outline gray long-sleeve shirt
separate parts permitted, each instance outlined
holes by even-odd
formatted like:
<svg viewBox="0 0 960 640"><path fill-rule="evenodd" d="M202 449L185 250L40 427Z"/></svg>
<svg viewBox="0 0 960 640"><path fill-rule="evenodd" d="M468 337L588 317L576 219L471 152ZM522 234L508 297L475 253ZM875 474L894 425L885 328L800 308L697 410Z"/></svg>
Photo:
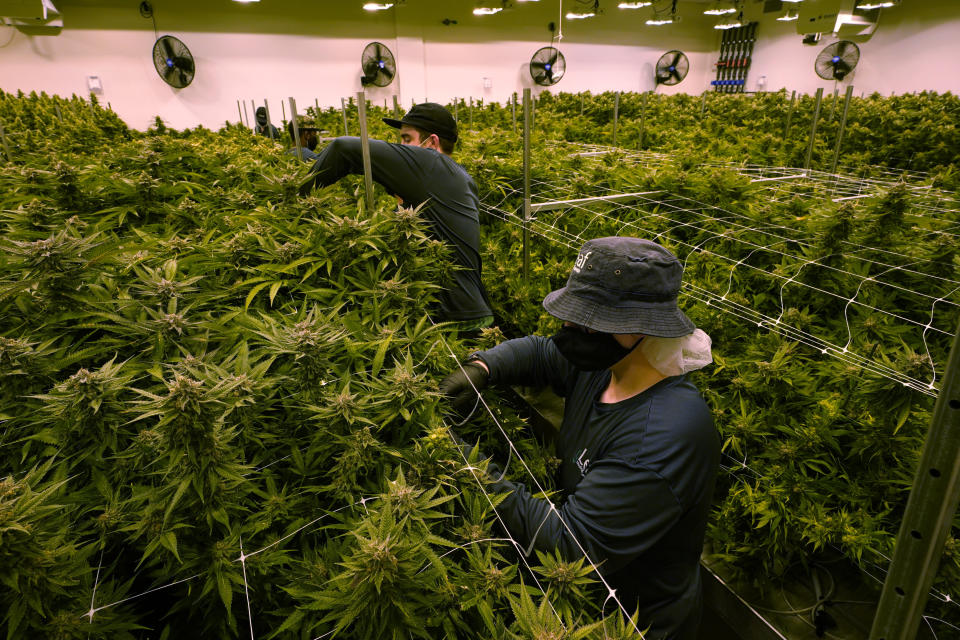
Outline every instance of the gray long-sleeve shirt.
<svg viewBox="0 0 960 640"><path fill-rule="evenodd" d="M575 369L546 337L531 336L509 341L477 355L490 367L492 383L550 386L566 399L563 422L555 445L560 458L559 483L564 495L553 512L546 500L533 498L524 484L506 481L493 485L497 491L513 491L498 509L511 535L524 547L545 550L559 549L564 558L579 558L586 552L629 612L640 606L640 627L651 625L648 639L694 639L702 605L699 563L719 460L719 440L709 409L696 388L682 376L669 377L637 395L615 404L598 402L610 379L610 371L585 372Z"/></svg>
<svg viewBox="0 0 960 640"><path fill-rule="evenodd" d="M429 221L431 233L453 249L455 263L465 269L456 271L450 288L440 292L440 314L444 320L473 320L492 315L481 280L481 260L479 250L479 202L476 185L467 172L447 155L430 149L375 140L370 140L372 178L391 193L401 197L405 205L414 207L429 202L420 212ZM358 137L339 137L330 142L319 155L311 170L315 184L327 186L347 175L363 172L361 142Z"/></svg>

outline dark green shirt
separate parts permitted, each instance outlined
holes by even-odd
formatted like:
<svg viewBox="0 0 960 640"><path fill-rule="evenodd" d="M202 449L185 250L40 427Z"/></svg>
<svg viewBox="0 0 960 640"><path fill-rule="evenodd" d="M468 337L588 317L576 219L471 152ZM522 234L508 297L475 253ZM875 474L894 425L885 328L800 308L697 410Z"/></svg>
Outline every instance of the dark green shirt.
<svg viewBox="0 0 960 640"><path fill-rule="evenodd" d="M447 155L430 149L375 140L370 140L371 167L373 180L384 186L389 192L402 198L405 206L416 206L429 202L420 212L429 222L432 235L452 247L455 263L466 269L455 271L452 287L439 293L441 319L457 321L470 320L492 315L481 280L481 260L479 250L479 202L476 185L467 172ZM363 173L361 143L358 137L339 137L330 142L319 155L311 170L315 177L314 183L324 186L332 184L348 174Z"/></svg>

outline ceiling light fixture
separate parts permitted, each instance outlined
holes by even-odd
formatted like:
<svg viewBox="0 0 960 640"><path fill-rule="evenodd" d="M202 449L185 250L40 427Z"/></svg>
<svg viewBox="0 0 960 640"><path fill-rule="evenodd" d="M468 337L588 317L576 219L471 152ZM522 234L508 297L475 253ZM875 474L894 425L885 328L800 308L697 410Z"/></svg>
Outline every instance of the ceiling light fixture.
<svg viewBox="0 0 960 640"><path fill-rule="evenodd" d="M259 0L233 0L236 2L245 4L259 2Z"/></svg>
<svg viewBox="0 0 960 640"><path fill-rule="evenodd" d="M791 10L787 10L784 14L775 19L778 21L793 21L798 19L798 15L795 11Z"/></svg>
<svg viewBox="0 0 960 640"><path fill-rule="evenodd" d="M883 8L889 8L895 6L896 2L892 0L860 0L855 7L858 9L865 10L869 10Z"/></svg>
<svg viewBox="0 0 960 640"><path fill-rule="evenodd" d="M503 10L502 7L478 7L473 9L473 15L492 15L498 13Z"/></svg>
<svg viewBox="0 0 960 640"><path fill-rule="evenodd" d="M787 3L799 3L803 1L804 0L781 0L782 2Z"/></svg>
<svg viewBox="0 0 960 640"><path fill-rule="evenodd" d="M721 21L714 25L714 29L725 30L741 27L742 23L737 18L733 18Z"/></svg>
<svg viewBox="0 0 960 640"><path fill-rule="evenodd" d="M706 10L702 11L704 15L722 15L735 13L738 11L732 2L726 2L722 3L718 2Z"/></svg>
<svg viewBox="0 0 960 640"><path fill-rule="evenodd" d="M565 17L570 20L579 19L584 19L591 18L596 16L596 14L592 12L578 13L572 12L568 12Z"/></svg>
<svg viewBox="0 0 960 640"><path fill-rule="evenodd" d="M651 26L661 26L674 23L672 18L666 18L664 19L648 19L644 24Z"/></svg>
<svg viewBox="0 0 960 640"><path fill-rule="evenodd" d="M369 2L364 4L362 8L367 11L377 11L386 10L391 8L395 5L392 3L381 3Z"/></svg>
<svg viewBox="0 0 960 640"><path fill-rule="evenodd" d="M640 1L638 2L621 2L617 5L619 9L638 9L649 6L653 3L649 1Z"/></svg>

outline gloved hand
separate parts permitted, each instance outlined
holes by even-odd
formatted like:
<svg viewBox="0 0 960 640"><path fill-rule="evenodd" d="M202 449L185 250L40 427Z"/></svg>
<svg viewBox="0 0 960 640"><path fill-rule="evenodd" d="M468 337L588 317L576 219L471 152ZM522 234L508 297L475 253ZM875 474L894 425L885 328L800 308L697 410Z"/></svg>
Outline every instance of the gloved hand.
<svg viewBox="0 0 960 640"><path fill-rule="evenodd" d="M461 368L457 368L439 383L439 391L451 399L451 407L456 414L462 415L471 410L477 401L477 393L488 386L489 372L481 365L476 362L468 362Z"/></svg>

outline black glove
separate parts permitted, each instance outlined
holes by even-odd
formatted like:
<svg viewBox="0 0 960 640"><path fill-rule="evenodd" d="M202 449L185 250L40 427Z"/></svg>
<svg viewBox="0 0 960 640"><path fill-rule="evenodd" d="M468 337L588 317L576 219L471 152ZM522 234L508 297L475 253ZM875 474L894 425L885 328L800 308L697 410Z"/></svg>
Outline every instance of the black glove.
<svg viewBox="0 0 960 640"><path fill-rule="evenodd" d="M469 362L451 373L439 383L439 391L451 399L451 407L456 414L462 415L471 410L478 400L477 393L488 386L489 373L483 366L475 362Z"/></svg>

